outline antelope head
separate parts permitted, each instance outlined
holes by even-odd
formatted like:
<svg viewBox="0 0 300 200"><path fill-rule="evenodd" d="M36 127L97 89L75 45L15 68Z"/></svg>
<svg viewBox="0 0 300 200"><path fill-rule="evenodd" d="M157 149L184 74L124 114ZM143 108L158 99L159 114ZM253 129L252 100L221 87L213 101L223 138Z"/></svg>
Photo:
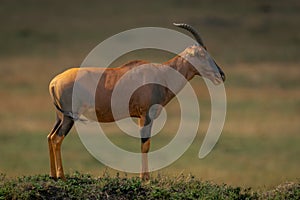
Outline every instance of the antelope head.
<svg viewBox="0 0 300 200"><path fill-rule="evenodd" d="M202 40L199 34L194 28L187 24L180 24L174 23L175 26L185 29L192 33L192 34L195 38L197 42L197 44L189 47L183 51L180 55L183 58L192 64L194 68L196 68L197 72L195 73L210 80L216 85L217 85L225 81L225 75L224 73L207 51L207 49Z"/></svg>

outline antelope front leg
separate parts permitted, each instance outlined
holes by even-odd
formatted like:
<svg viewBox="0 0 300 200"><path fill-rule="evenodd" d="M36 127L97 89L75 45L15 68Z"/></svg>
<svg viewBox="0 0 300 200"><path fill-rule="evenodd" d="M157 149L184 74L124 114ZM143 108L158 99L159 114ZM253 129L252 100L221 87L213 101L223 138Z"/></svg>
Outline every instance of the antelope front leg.
<svg viewBox="0 0 300 200"><path fill-rule="evenodd" d="M139 121L140 130L141 138L141 144L142 162L142 167L140 176L142 179L143 180L149 180L150 176L149 174L148 161L148 154L150 147L150 140L151 134L152 120L151 120L148 118L141 118Z"/></svg>
<svg viewBox="0 0 300 200"><path fill-rule="evenodd" d="M150 137L148 140L144 142L142 141L141 147L142 159L142 166L141 173L140 177L144 180L149 180L150 177L148 165L148 152L150 148Z"/></svg>

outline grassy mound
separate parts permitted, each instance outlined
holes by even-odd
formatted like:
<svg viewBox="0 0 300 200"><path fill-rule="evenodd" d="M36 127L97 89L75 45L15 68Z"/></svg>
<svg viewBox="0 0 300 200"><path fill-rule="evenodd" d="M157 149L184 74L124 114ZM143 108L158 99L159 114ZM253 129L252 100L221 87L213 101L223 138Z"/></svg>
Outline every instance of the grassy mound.
<svg viewBox="0 0 300 200"><path fill-rule="evenodd" d="M249 188L245 189L238 187L234 187L226 185L217 185L213 183L198 180L191 176L187 177L172 178L162 177L156 177L147 182L143 182L138 178L122 178L118 176L112 177L108 175L100 178L94 178L86 174L75 173L67 176L67 181L56 181L49 178L48 175L39 175L35 176L21 177L14 179L6 179L5 175L1 175L0 182L0 199L300 199L300 183L289 183L283 184L272 190L264 192L259 192L253 191Z"/></svg>

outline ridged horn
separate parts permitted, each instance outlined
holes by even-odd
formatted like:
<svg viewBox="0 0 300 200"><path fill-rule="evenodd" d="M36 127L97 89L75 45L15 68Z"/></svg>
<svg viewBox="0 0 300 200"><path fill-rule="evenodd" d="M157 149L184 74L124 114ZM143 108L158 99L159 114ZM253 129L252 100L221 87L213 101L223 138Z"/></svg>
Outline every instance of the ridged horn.
<svg viewBox="0 0 300 200"><path fill-rule="evenodd" d="M198 32L199 31L197 31L190 25L183 23L173 23L173 25L174 25L181 28L185 29L192 33L192 34L198 43L200 45L206 48L203 42L203 41L200 36Z"/></svg>

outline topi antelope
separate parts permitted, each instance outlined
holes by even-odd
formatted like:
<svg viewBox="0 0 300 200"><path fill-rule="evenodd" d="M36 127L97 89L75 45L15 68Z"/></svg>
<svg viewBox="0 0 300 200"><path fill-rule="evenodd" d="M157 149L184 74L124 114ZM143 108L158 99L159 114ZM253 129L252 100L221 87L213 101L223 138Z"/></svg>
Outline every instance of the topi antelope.
<svg viewBox="0 0 300 200"><path fill-rule="evenodd" d="M56 122L53 129L48 136L48 140L50 160L50 176L56 179L58 178L65 179L62 163L61 150L61 145L64 139L72 127L75 121L79 119L80 115L88 116L92 108L96 114L96 119L89 119L101 122L113 122L120 119L130 117L138 118L141 138L142 167L140 176L144 180L149 179L148 160L148 152L150 147L151 129L153 119L152 115L149 111L152 105L158 104L164 106L184 87L186 83L196 75L202 76L209 79L215 84L219 84L225 81L225 74L208 53L206 48L201 38L196 30L188 24L174 24L176 26L188 30L195 37L197 44L187 48L181 53L168 61L161 64L155 64L139 60L132 61L117 68L107 68L109 69L85 67L87 68L72 68L58 75L50 82L49 89L52 99L56 108ZM117 118L113 117L111 99L114 88L123 75L132 70L137 72L128 78L135 79L135 77L141 77L147 79L150 75L148 70L144 70L141 66L146 65L155 68L157 73L155 78L163 81L170 69L175 70L185 77L185 80L177 84L176 92L174 93L167 88L156 84L148 84L138 88L131 97L129 102L127 115L121 115ZM93 84L97 85L94 105L91 105L87 102L81 100L79 95L78 105L72 107L72 95L75 81L88 80ZM92 76L102 74L101 78L99 82L93 82ZM89 92L87 87L82 87L86 96L93 96ZM80 71L80 79L76 78ZM157 114L160 114L158 109Z"/></svg>

